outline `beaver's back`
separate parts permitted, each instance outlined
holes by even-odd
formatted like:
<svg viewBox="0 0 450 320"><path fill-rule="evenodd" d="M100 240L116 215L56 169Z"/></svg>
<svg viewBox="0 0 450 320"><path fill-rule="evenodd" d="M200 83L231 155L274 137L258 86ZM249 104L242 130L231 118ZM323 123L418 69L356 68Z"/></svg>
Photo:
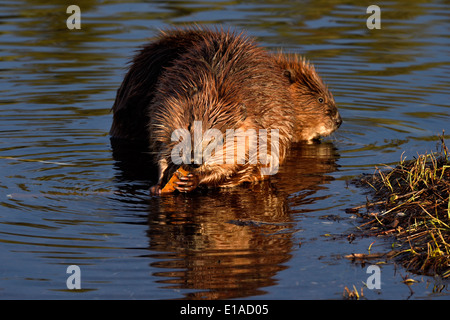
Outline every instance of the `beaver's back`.
<svg viewBox="0 0 450 320"><path fill-rule="evenodd" d="M113 114L113 121L110 133L111 137L122 139L144 141L148 141L148 108L154 97L156 85L160 76L166 68L171 66L178 57L184 53L197 42L201 40L203 31L201 30L192 30L188 31L176 29L168 32L163 32L152 42L143 46L130 62L130 67L121 85L118 90L114 104L112 108Z"/></svg>
<svg viewBox="0 0 450 320"><path fill-rule="evenodd" d="M134 58L122 84L118 90L113 108L114 118L110 133L113 138L122 138L136 140L148 140L147 128L149 121L149 110L152 106L156 92L156 86L164 94L192 94L201 88L206 88L214 83L206 83L212 79L194 79L195 76L206 75L199 68L211 66L216 84L220 84L218 94L222 96L232 96L236 94L232 90L234 83L245 82L249 91L240 98L243 106L244 101L260 101L258 110L247 110L250 114L254 111L254 116L263 116L262 122L272 119L266 107L267 102L277 97L269 88L279 84L278 92L280 99L286 98L279 89L285 85L285 79L281 76L279 68L269 60L266 52L254 44L253 40L241 34L237 34L229 31L207 29L194 27L186 29L175 29L162 32L155 41L143 47ZM204 64L198 63L203 59Z"/></svg>
<svg viewBox="0 0 450 320"><path fill-rule="evenodd" d="M177 129L191 129L194 121L202 121L203 130L217 129L224 133L228 129L280 129L280 137L288 141L292 132L292 116L293 110L287 90L279 90L287 86L287 80L283 75L283 71L275 64L264 50L255 45L253 40L241 34L221 31L204 31L197 33L191 29L184 32L176 31L175 35L182 38L195 36L195 41L172 61L171 65L165 68L158 79L153 100L149 107L150 129L151 141L170 146L171 133Z"/></svg>

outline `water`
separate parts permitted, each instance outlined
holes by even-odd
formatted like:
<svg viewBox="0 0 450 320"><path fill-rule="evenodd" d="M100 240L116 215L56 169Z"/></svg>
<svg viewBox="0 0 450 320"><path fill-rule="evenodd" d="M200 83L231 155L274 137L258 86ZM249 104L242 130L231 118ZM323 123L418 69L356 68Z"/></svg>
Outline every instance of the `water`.
<svg viewBox="0 0 450 320"><path fill-rule="evenodd" d="M203 299L232 298L267 299L341 299L344 287L361 289L368 278L367 267L342 258L349 253L366 253L372 242L372 252L388 252L395 243L394 239L358 238L349 243L345 235L354 232L359 221L344 209L365 203L365 191L348 184L348 180L362 173L372 173L376 165L396 163L403 152L409 160L418 153L435 150L438 136L444 128L449 133L449 5L444 1L381 2L381 30L366 29L366 9L371 3L331 1L327 3L307 1L154 1L146 3L110 1L78 2L81 9L81 30L67 30L67 5L44 1L2 1L0 17L0 294L0 298L53 299L176 299L180 298ZM112 117L109 111L126 69L126 64L136 48L155 35L158 28L191 23L220 24L246 30L269 50L283 49L303 54L314 63L334 94L344 121L338 132L318 145L296 146L287 163L270 182L250 188L153 198L147 194L155 176L145 155L135 148L126 156L113 153L108 135ZM381 264L381 290L364 289L364 296L369 299L449 299L448 281L412 274L392 262ZM81 290L69 290L66 285L68 265L79 265L81 272ZM403 283L403 276L419 281L410 287Z"/></svg>

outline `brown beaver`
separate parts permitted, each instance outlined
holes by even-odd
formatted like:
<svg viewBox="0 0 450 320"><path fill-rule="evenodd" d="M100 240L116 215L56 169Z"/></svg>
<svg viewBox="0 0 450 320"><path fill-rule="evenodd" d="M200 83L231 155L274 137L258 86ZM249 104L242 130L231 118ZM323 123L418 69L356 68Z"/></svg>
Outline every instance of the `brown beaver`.
<svg viewBox="0 0 450 320"><path fill-rule="evenodd" d="M275 63L284 70L284 75L289 79L290 85L288 89L291 95L294 104L295 112L295 117L294 142L315 140L321 136L328 136L338 128L341 124L342 120L335 104L334 97L318 75L313 65L309 63L301 56L292 54L280 54L274 55Z"/></svg>
<svg viewBox="0 0 450 320"><path fill-rule="evenodd" d="M272 55L256 45L254 40L241 33L219 29L214 30L200 27L163 31L155 41L143 47L133 60L130 68L118 92L113 108L114 116L110 133L112 138L135 140L148 140L150 151L155 154L159 172L159 182L150 189L152 193L159 193L174 171L181 165L190 173L176 182L178 191L190 191L201 185L216 187L235 186L245 182L256 182L277 171L278 165L282 163L292 142L315 139L329 134L338 128L342 122L331 95L311 65L294 56Z"/></svg>

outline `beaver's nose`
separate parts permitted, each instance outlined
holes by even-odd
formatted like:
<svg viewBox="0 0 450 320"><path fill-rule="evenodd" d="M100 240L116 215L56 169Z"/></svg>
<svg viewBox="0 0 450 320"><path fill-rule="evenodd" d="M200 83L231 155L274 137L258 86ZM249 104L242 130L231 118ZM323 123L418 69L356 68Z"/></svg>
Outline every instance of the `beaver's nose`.
<svg viewBox="0 0 450 320"><path fill-rule="evenodd" d="M193 153L191 156L191 162L188 164L190 167L196 169L194 168L199 168L201 165L202 164L197 162L199 161L195 161L196 159L195 160L195 156Z"/></svg>
<svg viewBox="0 0 450 320"><path fill-rule="evenodd" d="M339 128L343 121L339 113L338 116L336 120L335 121L336 126Z"/></svg>

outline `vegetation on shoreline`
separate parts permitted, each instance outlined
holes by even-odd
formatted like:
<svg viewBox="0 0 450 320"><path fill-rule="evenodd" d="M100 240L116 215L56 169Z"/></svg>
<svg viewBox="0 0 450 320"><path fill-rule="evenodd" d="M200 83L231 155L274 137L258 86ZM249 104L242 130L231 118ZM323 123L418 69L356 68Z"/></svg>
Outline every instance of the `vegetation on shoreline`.
<svg viewBox="0 0 450 320"><path fill-rule="evenodd" d="M429 275L439 275L445 278L450 278L450 171L449 150L445 144L444 132L440 138L440 150L434 153L419 155L415 159L407 161L402 157L400 162L395 168L389 167L384 170L377 169L375 173L353 181L356 185L370 188L371 200L364 205L348 209L354 212L366 207L366 212L361 216L368 221L362 224L359 228L365 233L377 236L395 236L401 248L390 256L403 265L411 272Z"/></svg>

